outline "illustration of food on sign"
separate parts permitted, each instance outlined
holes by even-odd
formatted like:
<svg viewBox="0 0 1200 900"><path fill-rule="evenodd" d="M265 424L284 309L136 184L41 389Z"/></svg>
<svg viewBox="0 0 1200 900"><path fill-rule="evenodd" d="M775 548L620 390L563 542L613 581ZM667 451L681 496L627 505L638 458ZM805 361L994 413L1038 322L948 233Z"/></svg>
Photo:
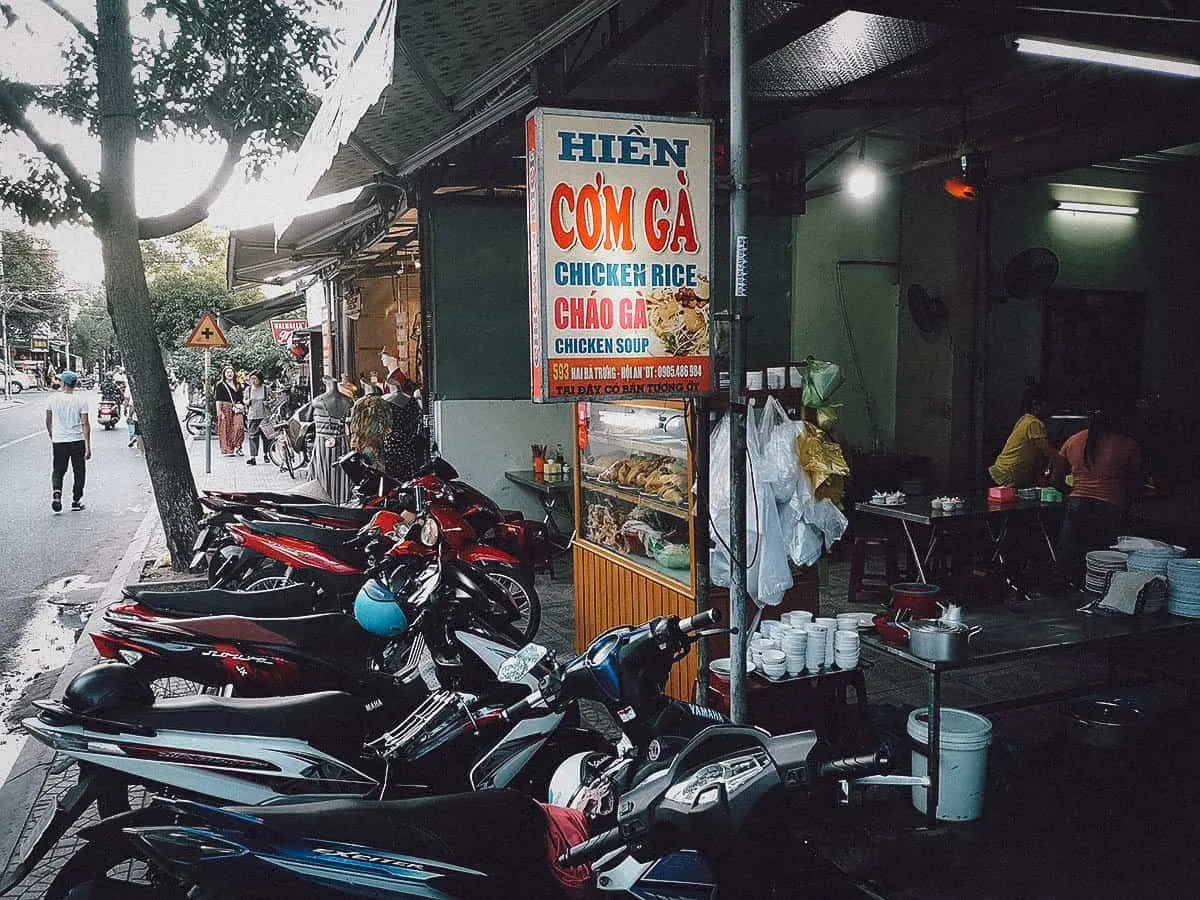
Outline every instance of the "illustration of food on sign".
<svg viewBox="0 0 1200 900"><path fill-rule="evenodd" d="M702 277L697 279L696 288L682 287L677 289L659 288L651 291L646 301L649 324L661 346L663 355L680 356L707 355L709 346L710 293L708 280Z"/></svg>

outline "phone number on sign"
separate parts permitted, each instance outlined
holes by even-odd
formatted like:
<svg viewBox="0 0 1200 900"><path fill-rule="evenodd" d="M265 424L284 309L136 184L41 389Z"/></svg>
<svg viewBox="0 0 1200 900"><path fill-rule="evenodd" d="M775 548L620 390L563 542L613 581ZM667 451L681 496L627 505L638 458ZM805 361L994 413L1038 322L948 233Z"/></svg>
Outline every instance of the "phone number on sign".
<svg viewBox="0 0 1200 900"><path fill-rule="evenodd" d="M656 376L662 378L687 377L700 377L703 371L701 365L663 365L656 367L655 372Z"/></svg>

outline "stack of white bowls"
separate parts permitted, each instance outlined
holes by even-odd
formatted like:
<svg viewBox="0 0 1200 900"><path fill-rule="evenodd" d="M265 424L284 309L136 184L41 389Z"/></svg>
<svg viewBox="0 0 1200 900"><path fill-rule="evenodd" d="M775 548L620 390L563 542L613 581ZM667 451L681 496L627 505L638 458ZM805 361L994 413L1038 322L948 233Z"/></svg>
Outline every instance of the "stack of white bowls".
<svg viewBox="0 0 1200 900"><path fill-rule="evenodd" d="M776 680L783 677L787 671L785 652L778 649L765 649L761 651L762 665L762 670L769 679Z"/></svg>
<svg viewBox="0 0 1200 900"><path fill-rule="evenodd" d="M819 617L815 619L815 623L825 626L826 630L826 643L824 664L827 668L833 666L835 653L835 635L837 631L838 625L836 617Z"/></svg>
<svg viewBox="0 0 1200 900"><path fill-rule="evenodd" d="M778 638L783 627L783 623L776 620L763 619L759 625L759 631L767 637L773 639Z"/></svg>
<svg viewBox="0 0 1200 900"><path fill-rule="evenodd" d="M748 649L750 658L757 668L763 669L763 661L762 656L765 651L779 649L778 640L761 633L751 634Z"/></svg>
<svg viewBox="0 0 1200 900"><path fill-rule="evenodd" d="M837 631L835 637L835 663L839 669L854 669L858 664L860 653L860 638L856 628L854 631L844 630Z"/></svg>
<svg viewBox="0 0 1200 900"><path fill-rule="evenodd" d="M803 610L783 612L780 617L783 624L788 625L794 628L802 628L813 621L813 613Z"/></svg>
<svg viewBox="0 0 1200 900"><path fill-rule="evenodd" d="M785 655L786 666L788 675L793 677L801 674L806 665L808 636L807 632L800 628L785 627L781 637L781 648Z"/></svg>
<svg viewBox="0 0 1200 900"><path fill-rule="evenodd" d="M811 673L816 674L825 664L825 651L827 642L829 638L830 630L826 625L812 623L807 626L806 655L806 669Z"/></svg>

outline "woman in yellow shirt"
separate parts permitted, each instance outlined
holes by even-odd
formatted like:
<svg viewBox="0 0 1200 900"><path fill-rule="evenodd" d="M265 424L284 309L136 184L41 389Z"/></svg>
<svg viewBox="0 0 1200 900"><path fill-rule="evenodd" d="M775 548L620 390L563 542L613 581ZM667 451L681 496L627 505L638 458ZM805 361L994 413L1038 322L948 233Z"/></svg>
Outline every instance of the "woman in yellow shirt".
<svg viewBox="0 0 1200 900"><path fill-rule="evenodd" d="M1000 486L1027 487L1033 485L1042 474L1048 462L1058 453L1048 439L1046 427L1041 418L1044 411L1044 400L1040 388L1032 384L1024 394L1022 404L1023 413L1014 425L1000 453L988 471L994 483Z"/></svg>

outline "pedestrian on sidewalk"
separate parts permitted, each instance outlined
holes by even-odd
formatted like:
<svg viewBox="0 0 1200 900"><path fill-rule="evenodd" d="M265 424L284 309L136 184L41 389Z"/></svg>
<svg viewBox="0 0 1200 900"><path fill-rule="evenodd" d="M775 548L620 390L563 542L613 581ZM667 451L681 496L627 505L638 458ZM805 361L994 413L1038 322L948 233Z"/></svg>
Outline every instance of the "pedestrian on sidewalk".
<svg viewBox="0 0 1200 900"><path fill-rule="evenodd" d="M214 393L217 415L217 431L220 448L223 456L231 456L241 453L244 431L242 423L242 390L237 380L235 371L232 366L226 366L223 371L221 381L216 387Z"/></svg>
<svg viewBox="0 0 1200 900"><path fill-rule="evenodd" d="M264 465L267 461L266 441L261 432L261 426L266 414L267 389L259 372L254 371L249 373L243 393L243 403L246 411L247 429L250 450L249 457L246 461L248 465L255 465L261 442Z"/></svg>
<svg viewBox="0 0 1200 900"><path fill-rule="evenodd" d="M72 510L84 510L82 499L85 483L86 468L85 461L91 458L91 436L88 409L86 398L74 392L79 377L72 371L65 371L57 375L63 389L48 396L45 418L46 428L52 442L52 510L57 513L62 511L62 489L64 477L69 463L72 469L73 481L73 495Z"/></svg>

